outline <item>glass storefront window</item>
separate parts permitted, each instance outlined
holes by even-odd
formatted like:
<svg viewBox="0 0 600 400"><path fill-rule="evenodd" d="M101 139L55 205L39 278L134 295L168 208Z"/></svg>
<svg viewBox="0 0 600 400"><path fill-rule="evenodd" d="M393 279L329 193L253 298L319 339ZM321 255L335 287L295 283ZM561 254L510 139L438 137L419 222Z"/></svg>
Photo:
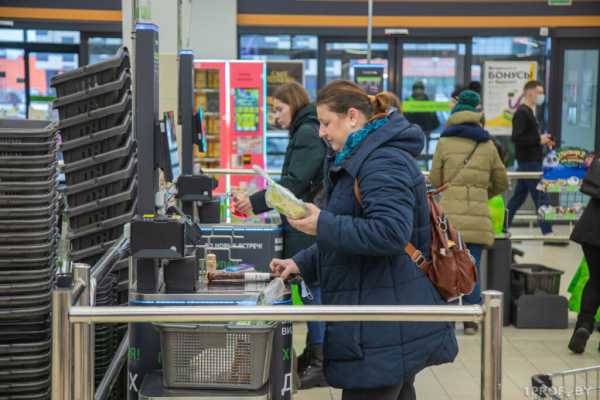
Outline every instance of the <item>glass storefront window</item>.
<svg viewBox="0 0 600 400"><path fill-rule="evenodd" d="M501 60L537 60L540 67L544 61L545 47L545 40L539 40L535 38L527 37L474 37L472 43L472 60L471 79L477 81L481 81L484 62L488 60L500 61Z"/></svg>
<svg viewBox="0 0 600 400"><path fill-rule="evenodd" d="M317 86L317 58L318 38L314 35L270 35L249 34L240 36L240 59L253 60L304 60L304 85L312 99L316 98Z"/></svg>
<svg viewBox="0 0 600 400"><path fill-rule="evenodd" d="M89 64L93 64L101 61L108 58L112 57L118 50L122 45L122 38L118 37L92 37L88 39L89 59Z"/></svg>
<svg viewBox="0 0 600 400"><path fill-rule="evenodd" d="M0 118L13 117L25 118L26 114L25 72L24 61L24 50L20 49L12 49L0 48Z"/></svg>
<svg viewBox="0 0 600 400"><path fill-rule="evenodd" d="M58 74L74 69L78 67L78 54L67 53L31 52L29 56L30 98L30 118L34 117L45 118L52 118L52 110L51 103L56 95L55 89L50 86L51 78Z"/></svg>
<svg viewBox="0 0 600 400"><path fill-rule="evenodd" d="M598 122L598 100L597 96L599 80L598 72L600 59L600 51L596 49L566 49L564 55L564 75L562 85L563 86L561 136L564 146L575 146L590 150L595 150L596 131Z"/></svg>
<svg viewBox="0 0 600 400"><path fill-rule="evenodd" d="M354 80L354 71L353 66L357 64L367 64L367 44L354 42L328 42L326 45L326 72L325 83L341 79ZM372 59L370 64L377 64L384 65L384 89L387 90L388 78L388 43L372 43Z"/></svg>
<svg viewBox="0 0 600 400"><path fill-rule="evenodd" d="M80 44L80 32L76 31L69 31L47 30L27 30L27 41L34 43L43 43L66 44Z"/></svg>
<svg viewBox="0 0 600 400"><path fill-rule="evenodd" d="M6 29L2 28L4 29L0 29L0 42L23 42L24 40L24 34L23 30L15 29Z"/></svg>

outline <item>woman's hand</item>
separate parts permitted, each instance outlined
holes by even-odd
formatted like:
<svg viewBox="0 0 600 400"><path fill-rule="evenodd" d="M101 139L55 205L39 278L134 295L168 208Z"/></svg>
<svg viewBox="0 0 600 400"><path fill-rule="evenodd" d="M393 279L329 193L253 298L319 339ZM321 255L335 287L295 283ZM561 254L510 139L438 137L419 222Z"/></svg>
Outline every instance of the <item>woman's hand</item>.
<svg viewBox="0 0 600 400"><path fill-rule="evenodd" d="M250 215L253 211L253 210L251 202L248 196L240 194L237 194L233 196L234 206L235 210L243 214Z"/></svg>
<svg viewBox="0 0 600 400"><path fill-rule="evenodd" d="M296 263L291 259L273 259L270 264L270 268L273 273L278 274L284 281L288 279L291 274L299 274L300 271Z"/></svg>
<svg viewBox="0 0 600 400"><path fill-rule="evenodd" d="M319 216L321 211L318 207L311 203L308 203L307 205L309 212L305 218L296 220L288 219L288 222L297 230L309 235L316 236L317 234L317 227Z"/></svg>

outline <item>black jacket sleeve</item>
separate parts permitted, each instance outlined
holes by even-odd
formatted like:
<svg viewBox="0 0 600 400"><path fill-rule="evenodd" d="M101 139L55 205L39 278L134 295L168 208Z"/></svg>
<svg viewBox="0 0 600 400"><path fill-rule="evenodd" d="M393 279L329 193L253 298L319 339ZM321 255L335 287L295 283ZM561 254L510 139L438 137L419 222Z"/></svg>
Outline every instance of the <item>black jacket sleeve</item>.
<svg viewBox="0 0 600 400"><path fill-rule="evenodd" d="M256 214L260 214L271 210L266 203L266 199L265 197L266 191L262 190L255 193L249 197L250 201L252 205L253 212Z"/></svg>
<svg viewBox="0 0 600 400"><path fill-rule="evenodd" d="M520 108L514 113L512 124L512 140L514 144L524 146L534 146L540 144L540 136L536 128L536 122L532 116L528 114L526 110Z"/></svg>
<svg viewBox="0 0 600 400"><path fill-rule="evenodd" d="M320 181L322 177L323 162L326 152L326 147L323 141L318 135L318 125L314 124L304 124L294 133L293 147L289 153L290 158L286 173L282 177L280 183L298 197L302 196L310 190L313 183L319 183L314 181L317 176Z"/></svg>

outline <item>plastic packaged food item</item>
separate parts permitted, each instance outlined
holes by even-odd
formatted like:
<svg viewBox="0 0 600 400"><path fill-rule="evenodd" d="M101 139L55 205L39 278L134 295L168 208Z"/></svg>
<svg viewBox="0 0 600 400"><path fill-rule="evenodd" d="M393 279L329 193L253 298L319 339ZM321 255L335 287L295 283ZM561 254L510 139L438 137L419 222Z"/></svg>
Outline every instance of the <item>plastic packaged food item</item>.
<svg viewBox="0 0 600 400"><path fill-rule="evenodd" d="M292 219L300 219L305 218L308 214L308 209L305 203L299 199L289 190L275 182L263 169L258 166L254 165L253 168L255 172L267 180L268 184L265 197L267 205L282 214Z"/></svg>
<svg viewBox="0 0 600 400"><path fill-rule="evenodd" d="M206 267L207 273L216 273L217 269L217 259L215 254L211 253L208 253L206 257Z"/></svg>

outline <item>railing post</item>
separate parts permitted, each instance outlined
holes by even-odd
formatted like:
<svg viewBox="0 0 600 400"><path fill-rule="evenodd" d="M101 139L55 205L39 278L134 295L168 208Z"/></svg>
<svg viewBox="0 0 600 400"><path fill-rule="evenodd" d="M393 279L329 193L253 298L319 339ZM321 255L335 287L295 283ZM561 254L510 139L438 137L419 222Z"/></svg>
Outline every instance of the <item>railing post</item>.
<svg viewBox="0 0 600 400"><path fill-rule="evenodd" d="M498 291L490 291L482 292L484 314L482 323L481 336L482 347L481 356L481 400L501 400L502 394L502 349L503 305L503 293Z"/></svg>
<svg viewBox="0 0 600 400"><path fill-rule="evenodd" d="M74 400L94 400L94 350L95 346L94 339L94 331L93 324L85 323L73 324L73 340ZM90 296L91 290L90 274L91 270L89 264L77 263L73 265L73 278L75 285L81 284L84 288L76 304L82 306L91 306Z"/></svg>
<svg viewBox="0 0 600 400"><path fill-rule="evenodd" d="M72 378L72 345L69 315L71 304L71 296L72 292L70 276L65 275L57 277L56 286L52 293L52 379L51 400L70 400L72 395L72 390L71 386Z"/></svg>

